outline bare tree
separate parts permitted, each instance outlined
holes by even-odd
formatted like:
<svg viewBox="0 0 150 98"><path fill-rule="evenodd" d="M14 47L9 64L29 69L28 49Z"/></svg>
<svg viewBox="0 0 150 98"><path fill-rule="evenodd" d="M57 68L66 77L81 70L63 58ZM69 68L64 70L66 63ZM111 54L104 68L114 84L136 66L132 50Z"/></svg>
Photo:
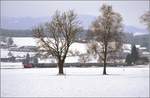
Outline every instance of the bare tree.
<svg viewBox="0 0 150 98"><path fill-rule="evenodd" d="M121 21L122 21L122 18L120 14L116 12L113 11L112 6L107 5L103 5L101 9L99 10L102 12L100 16L98 16L96 20L92 23L92 25L90 29L91 32L91 36L94 38L90 41L89 50L89 51L93 53L99 57L99 61L103 61L104 68L103 73L105 76L106 72L106 68L108 56L111 54L109 53L115 52L120 49L120 48L122 45L122 33L123 29Z"/></svg>
<svg viewBox="0 0 150 98"><path fill-rule="evenodd" d="M142 23L144 23L147 27L148 32L149 30L149 35L148 38L149 36L149 41L147 45L148 45L148 46L150 52L150 10L146 12L140 17Z"/></svg>
<svg viewBox="0 0 150 98"><path fill-rule="evenodd" d="M35 38L39 39L38 40L38 43L39 49L42 54L47 57L52 55L52 56L56 58L58 65L57 63L59 70L59 74L64 74L63 69L65 60L69 49L70 45L74 42L76 34L80 32L81 32L82 28L80 25L80 22L77 17L77 13L76 15L71 9L70 11L61 13L58 11L56 11L52 18L51 22L45 24L35 28L36 29L33 29L34 34Z"/></svg>
<svg viewBox="0 0 150 98"><path fill-rule="evenodd" d="M147 27L150 33L150 11L147 11L145 14L140 17L141 18L141 22L146 23L144 24L148 26Z"/></svg>

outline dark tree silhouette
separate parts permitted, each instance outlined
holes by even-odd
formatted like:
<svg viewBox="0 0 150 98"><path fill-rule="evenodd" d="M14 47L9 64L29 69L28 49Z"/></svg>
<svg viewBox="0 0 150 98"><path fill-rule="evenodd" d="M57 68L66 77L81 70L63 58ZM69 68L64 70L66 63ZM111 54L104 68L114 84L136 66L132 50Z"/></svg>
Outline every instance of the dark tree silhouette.
<svg viewBox="0 0 150 98"><path fill-rule="evenodd" d="M131 65L132 63L132 59L131 54L128 54L126 57L125 63L126 61L127 65Z"/></svg>
<svg viewBox="0 0 150 98"><path fill-rule="evenodd" d="M30 56L29 53L27 53L25 61L27 65L28 63L29 65L30 60Z"/></svg>
<svg viewBox="0 0 150 98"><path fill-rule="evenodd" d="M131 54L131 59L134 64L135 64L138 59L139 59L139 55L138 50L135 45L132 45Z"/></svg>

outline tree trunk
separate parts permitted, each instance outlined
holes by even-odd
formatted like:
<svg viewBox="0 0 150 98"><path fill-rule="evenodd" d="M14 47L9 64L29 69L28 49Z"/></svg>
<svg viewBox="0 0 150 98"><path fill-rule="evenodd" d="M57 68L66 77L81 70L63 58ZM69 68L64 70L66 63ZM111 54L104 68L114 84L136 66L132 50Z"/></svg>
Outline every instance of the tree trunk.
<svg viewBox="0 0 150 98"><path fill-rule="evenodd" d="M104 57L104 61L103 59L104 62L103 67L104 65L103 71L103 75L104 75L108 74L106 72L107 58L107 42L105 45Z"/></svg>
<svg viewBox="0 0 150 98"><path fill-rule="evenodd" d="M106 72L106 59L104 59L104 64L103 67L104 65L103 74L104 75L108 74Z"/></svg>
<svg viewBox="0 0 150 98"><path fill-rule="evenodd" d="M62 75L64 74L63 70L64 62L61 60L60 59L58 63L59 73L57 74Z"/></svg>

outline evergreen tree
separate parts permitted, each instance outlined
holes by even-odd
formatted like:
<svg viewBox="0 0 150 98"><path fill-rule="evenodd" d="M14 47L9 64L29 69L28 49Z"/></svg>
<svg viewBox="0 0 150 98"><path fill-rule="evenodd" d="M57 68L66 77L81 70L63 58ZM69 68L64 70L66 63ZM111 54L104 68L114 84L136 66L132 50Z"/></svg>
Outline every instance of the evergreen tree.
<svg viewBox="0 0 150 98"><path fill-rule="evenodd" d="M126 57L125 63L126 61L127 65L131 65L132 63L132 59L131 54L128 54Z"/></svg>
<svg viewBox="0 0 150 98"><path fill-rule="evenodd" d="M33 62L34 64L38 64L38 59L35 55L33 58Z"/></svg>
<svg viewBox="0 0 150 98"><path fill-rule="evenodd" d="M26 64L29 64L30 60L30 56L27 52L26 59Z"/></svg>
<svg viewBox="0 0 150 98"><path fill-rule="evenodd" d="M8 53L9 58L10 57L14 56L13 55L10 50Z"/></svg>
<svg viewBox="0 0 150 98"><path fill-rule="evenodd" d="M138 59L139 59L139 55L138 50L134 44L132 47L131 54L131 58L133 63L135 64Z"/></svg>

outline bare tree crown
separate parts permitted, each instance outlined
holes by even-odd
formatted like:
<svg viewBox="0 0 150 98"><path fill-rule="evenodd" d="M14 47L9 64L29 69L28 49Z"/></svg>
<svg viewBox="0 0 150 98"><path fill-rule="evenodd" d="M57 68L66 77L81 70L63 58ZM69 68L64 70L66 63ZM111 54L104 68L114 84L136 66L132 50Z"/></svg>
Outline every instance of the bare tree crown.
<svg viewBox="0 0 150 98"><path fill-rule="evenodd" d="M150 33L150 11L147 11L145 14L140 17L141 18L141 22L143 22L146 26L147 24L147 29L148 29Z"/></svg>
<svg viewBox="0 0 150 98"><path fill-rule="evenodd" d="M90 30L91 32L91 36L93 36L92 40L88 46L90 50L92 53L93 55L93 53L97 54L99 58L104 59L104 54L109 54L109 53L117 51L119 49L120 49L122 42L122 36L121 38L123 30L122 23L122 18L120 14L116 12L113 11L112 6L107 5L103 5L101 9L100 8L101 13L102 14L98 16L96 20L92 23Z"/></svg>
<svg viewBox="0 0 150 98"><path fill-rule="evenodd" d="M39 26L34 29L33 28L34 35L38 40L38 44L41 50L43 50L42 49L46 51L44 55L48 55L47 56L51 55L57 57L62 57L62 58L66 55L71 44L74 42L76 34L80 32L81 32L82 29L80 25L80 21L77 19L77 15L73 12L75 11L69 10L71 11L61 13L58 11L56 11L52 18L53 19L49 22Z"/></svg>

